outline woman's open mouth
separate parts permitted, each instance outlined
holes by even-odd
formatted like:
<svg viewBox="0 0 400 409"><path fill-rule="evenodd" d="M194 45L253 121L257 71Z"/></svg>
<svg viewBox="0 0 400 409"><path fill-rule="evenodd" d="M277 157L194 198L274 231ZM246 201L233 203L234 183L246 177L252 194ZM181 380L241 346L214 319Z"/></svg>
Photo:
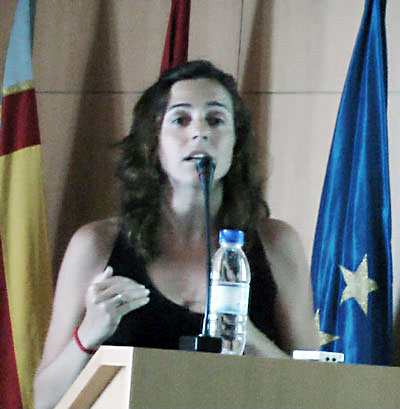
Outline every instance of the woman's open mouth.
<svg viewBox="0 0 400 409"><path fill-rule="evenodd" d="M210 156L207 152L201 151L193 151L188 155L183 158L184 161L194 161L202 159L205 157Z"/></svg>

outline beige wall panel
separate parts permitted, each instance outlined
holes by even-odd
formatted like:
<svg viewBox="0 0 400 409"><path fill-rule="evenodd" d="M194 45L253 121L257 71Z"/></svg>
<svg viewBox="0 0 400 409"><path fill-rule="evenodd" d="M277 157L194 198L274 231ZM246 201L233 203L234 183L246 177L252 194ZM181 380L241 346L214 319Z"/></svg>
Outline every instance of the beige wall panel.
<svg viewBox="0 0 400 409"><path fill-rule="evenodd" d="M296 92L324 92L341 91L361 18L364 0L317 0L244 0L243 19L240 59L240 81L243 91Z"/></svg>
<svg viewBox="0 0 400 409"><path fill-rule="evenodd" d="M389 94L388 116L389 134L389 146L390 166L391 188L392 222L392 248L394 281L393 285L394 307L397 330L398 346L398 352L397 356L398 364L400 364L400 163L399 159L400 153L400 94Z"/></svg>
<svg viewBox="0 0 400 409"><path fill-rule="evenodd" d="M400 1L387 0L386 24L387 34L388 59L389 83L389 89L393 91L400 91L400 51L399 47L400 29Z"/></svg>
<svg viewBox="0 0 400 409"><path fill-rule="evenodd" d="M38 93L38 106L42 143L46 197L47 201L51 247L55 256L54 263L56 267L71 235L79 226L93 220L110 216L115 213L118 194L118 183L114 176L114 161L117 151L111 146L128 133L131 120L131 110L139 95L134 94L118 95L87 95L44 94Z"/></svg>
<svg viewBox="0 0 400 409"><path fill-rule="evenodd" d="M240 39L242 0L192 0L190 25L189 48L189 59L194 59L201 58L210 60L220 68L232 74L236 77L238 68L238 56Z"/></svg>
<svg viewBox="0 0 400 409"><path fill-rule="evenodd" d="M268 179L266 185L266 196L273 217L282 219L293 225L300 235L309 261L311 257L313 239L322 189L340 95L319 95L283 94L281 95L259 95L247 96L246 100L254 113L254 121L259 140L260 150L265 156L268 166Z"/></svg>
<svg viewBox="0 0 400 409"><path fill-rule="evenodd" d="M343 0L332 2L326 0L316 3L311 0L244 0L243 15L243 30L240 42L241 0L192 0L189 58L209 58L222 68L237 74L237 58L240 44L240 68L242 84L245 90L282 91L288 90L307 91L336 91L341 88L358 28L364 1L358 0L350 2ZM36 80L41 90L76 90L82 88L93 90L140 90L152 82L158 72L169 12L169 2L157 0L138 0L134 2L123 0L116 2L82 0L73 2L61 0L55 8L45 1L38 1L35 43L35 66ZM400 68L400 58L394 49L394 39L398 38L400 29L396 21L400 11L400 2L389 2L387 9L388 44L391 70L396 73L396 67ZM389 79L391 89L400 89L400 77L392 75ZM16 0L6 0L6 11L1 18L7 20L7 13L15 7Z"/></svg>
<svg viewBox="0 0 400 409"><path fill-rule="evenodd" d="M165 34L169 16L170 1L153 0L120 0L116 1L102 0L97 1L87 0L58 0L56 8L53 2L38 1L35 37L34 65L38 91L59 91L78 92L83 90L90 91L139 91L148 86L158 74L161 61Z"/></svg>

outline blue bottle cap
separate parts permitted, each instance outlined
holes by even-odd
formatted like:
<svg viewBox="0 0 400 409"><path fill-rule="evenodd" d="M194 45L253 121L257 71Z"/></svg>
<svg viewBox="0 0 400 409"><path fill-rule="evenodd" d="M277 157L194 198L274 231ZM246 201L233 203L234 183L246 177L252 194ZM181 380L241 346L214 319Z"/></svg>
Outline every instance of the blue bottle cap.
<svg viewBox="0 0 400 409"><path fill-rule="evenodd" d="M244 232L240 230L234 230L224 229L219 231L219 244L226 243L243 245L244 243Z"/></svg>

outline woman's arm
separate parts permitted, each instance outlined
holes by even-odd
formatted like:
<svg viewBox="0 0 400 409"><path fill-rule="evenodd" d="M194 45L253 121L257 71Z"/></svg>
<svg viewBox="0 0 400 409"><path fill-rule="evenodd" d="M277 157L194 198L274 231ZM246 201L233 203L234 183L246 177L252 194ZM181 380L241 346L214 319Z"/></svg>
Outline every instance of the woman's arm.
<svg viewBox="0 0 400 409"><path fill-rule="evenodd" d="M73 337L74 329L79 326L78 335L83 345L88 349L95 349L114 332L122 316L133 309L138 308L148 302L147 291L144 287L125 277L112 276L112 269L108 268L104 271L115 240L117 229L115 222L108 220L90 224L78 230L69 243L58 277L51 320L42 359L34 379L35 405L37 409L53 408L76 378L91 357L80 349ZM118 293L122 293L124 302L122 305Z"/></svg>
<svg viewBox="0 0 400 409"><path fill-rule="evenodd" d="M289 355L281 349L272 341L249 320L248 320L247 324L247 328L245 354L248 355L253 355L266 357L271 358L289 358Z"/></svg>
<svg viewBox="0 0 400 409"><path fill-rule="evenodd" d="M249 353L271 357L287 357L295 349L319 350L318 334L313 315L313 303L310 279L305 256L299 237L292 227L284 222L274 219L265 219L260 227L259 232L268 259L270 263L273 277L277 287L277 295L275 309L275 321L279 332L281 343L279 348L250 323L248 331Z"/></svg>

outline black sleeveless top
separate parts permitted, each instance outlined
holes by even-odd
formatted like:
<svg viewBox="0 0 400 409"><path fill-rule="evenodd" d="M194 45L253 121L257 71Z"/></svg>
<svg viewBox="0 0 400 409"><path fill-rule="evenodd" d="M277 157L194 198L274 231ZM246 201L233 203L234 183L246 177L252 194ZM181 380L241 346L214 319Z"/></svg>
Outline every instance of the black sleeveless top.
<svg viewBox="0 0 400 409"><path fill-rule="evenodd" d="M117 239L108 264L114 268L114 275L119 275L129 277L146 286L150 291L150 300L148 304L125 315L122 319L116 331L104 344L108 345L127 346L167 349L179 349L179 337L183 335L200 335L202 328L203 314L192 312L187 308L174 303L161 294L153 285L147 274L144 259L136 253L134 249L128 246L122 234L120 234ZM276 287L259 238L247 253L251 274L249 309L249 316L254 325L264 333L273 341L277 342L277 332L274 320L274 309L276 294Z"/></svg>

